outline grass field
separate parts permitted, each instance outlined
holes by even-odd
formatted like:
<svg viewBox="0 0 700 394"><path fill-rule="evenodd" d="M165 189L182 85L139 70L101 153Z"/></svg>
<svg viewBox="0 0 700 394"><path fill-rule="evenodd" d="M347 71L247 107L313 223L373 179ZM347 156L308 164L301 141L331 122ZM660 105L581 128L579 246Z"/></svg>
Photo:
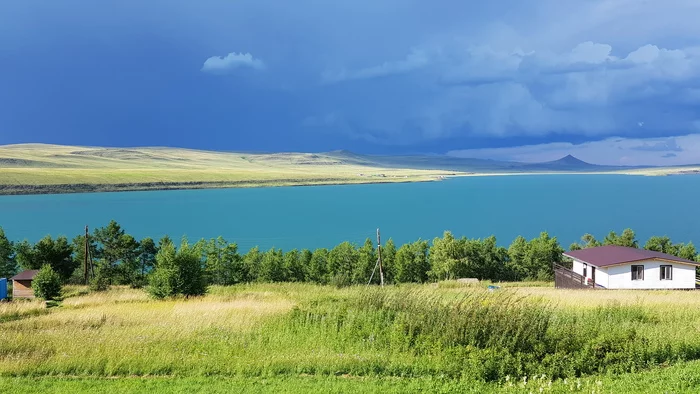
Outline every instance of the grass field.
<svg viewBox="0 0 700 394"><path fill-rule="evenodd" d="M282 153L278 154L253 154L216 152L166 148L109 149L35 144L0 146L0 194L25 194L94 191L101 191L233 187L392 182L427 181L438 179L449 172L416 169L384 168L369 162L321 154Z"/></svg>
<svg viewBox="0 0 700 394"><path fill-rule="evenodd" d="M170 148L106 148L29 144L0 146L0 194L24 194L212 188L330 184L375 183L430 181L453 175L460 176L566 173L562 168L536 167L513 168L506 162L467 159L460 161L443 157L417 156L413 157L369 156L356 155L348 152L335 152L323 154L293 153L260 154L204 151ZM663 175L700 172L700 167L679 167L618 170L606 168L604 172L634 175ZM597 173L587 167L585 173Z"/></svg>
<svg viewBox="0 0 700 394"><path fill-rule="evenodd" d="M700 381L700 292L648 291L562 291L545 284L526 287L507 285L492 293L481 286L464 287L454 284L390 287L385 289L358 287L338 289L307 284L267 284L212 288L203 298L157 301L149 299L142 290L117 288L105 293L88 294L80 288L70 288L60 306L45 309L40 302L16 302L0 305L0 391L18 387L27 392L303 392L617 392L698 392Z"/></svg>

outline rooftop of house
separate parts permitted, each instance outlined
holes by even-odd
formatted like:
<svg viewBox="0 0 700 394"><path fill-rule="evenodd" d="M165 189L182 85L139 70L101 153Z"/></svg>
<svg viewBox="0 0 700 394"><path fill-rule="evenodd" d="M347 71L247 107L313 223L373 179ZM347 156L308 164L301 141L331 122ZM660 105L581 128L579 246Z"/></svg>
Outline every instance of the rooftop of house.
<svg viewBox="0 0 700 394"><path fill-rule="evenodd" d="M25 270L12 277L11 280L30 280L34 279L34 278L39 271L40 270Z"/></svg>
<svg viewBox="0 0 700 394"><path fill-rule="evenodd" d="M565 256L581 261L593 266L603 267L646 260L662 260L681 263L694 265L698 266L700 263L698 262L677 257L672 255L659 252L642 249L612 245L596 247L572 251L564 253Z"/></svg>

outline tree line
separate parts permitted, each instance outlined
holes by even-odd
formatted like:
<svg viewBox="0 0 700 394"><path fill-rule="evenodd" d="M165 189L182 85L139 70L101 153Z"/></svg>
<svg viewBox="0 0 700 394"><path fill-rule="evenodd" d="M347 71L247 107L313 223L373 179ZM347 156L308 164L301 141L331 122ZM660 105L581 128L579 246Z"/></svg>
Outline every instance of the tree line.
<svg viewBox="0 0 700 394"><path fill-rule="evenodd" d="M377 260L377 247L369 238L361 246L345 241L333 248L283 250L274 248L264 251L256 247L243 254L238 251L237 243L230 243L221 237L192 243L184 238L178 244L167 235L157 242L150 238L139 240L130 235L114 220L106 226L94 230L89 237L89 250L94 262L94 273L89 284L93 290L103 290L112 285L128 285L134 287L147 287L155 297L165 297L176 294L195 295L204 293L208 285L229 285L254 282L309 282L338 286L379 283L378 272L372 276ZM398 246L390 238L381 248L385 283L419 283L468 277L496 281L551 280L553 276L552 262L562 262L564 251L557 239L544 232L532 240L519 236L507 247L499 246L494 236L481 239L457 238L449 231L431 241L419 240ZM0 277L9 277L20 269L40 269L47 265L62 283L83 284L83 263L85 256L85 235L80 235L70 241L65 237L54 238L47 236L33 244L25 240L18 243L10 242L0 227ZM588 233L569 247L573 250L604 245L641 247L632 229L626 229L620 234L611 231L601 242ZM674 243L667 237L654 236L644 244L643 248L700 261L700 257L692 243Z"/></svg>

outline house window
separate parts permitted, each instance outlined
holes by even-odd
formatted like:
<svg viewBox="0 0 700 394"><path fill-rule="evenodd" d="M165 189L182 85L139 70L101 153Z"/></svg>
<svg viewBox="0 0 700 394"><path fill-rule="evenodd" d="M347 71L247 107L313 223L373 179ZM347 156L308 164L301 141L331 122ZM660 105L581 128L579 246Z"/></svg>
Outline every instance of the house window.
<svg viewBox="0 0 700 394"><path fill-rule="evenodd" d="M631 268L631 279L634 280L644 280L644 266L642 265L632 265Z"/></svg>
<svg viewBox="0 0 700 394"><path fill-rule="evenodd" d="M672 280L672 266L670 265L661 265L660 268L660 279L663 280Z"/></svg>
<svg viewBox="0 0 700 394"><path fill-rule="evenodd" d="M585 277L587 277L587 267L588 267L586 263L584 263L583 266L583 272L582 276Z"/></svg>

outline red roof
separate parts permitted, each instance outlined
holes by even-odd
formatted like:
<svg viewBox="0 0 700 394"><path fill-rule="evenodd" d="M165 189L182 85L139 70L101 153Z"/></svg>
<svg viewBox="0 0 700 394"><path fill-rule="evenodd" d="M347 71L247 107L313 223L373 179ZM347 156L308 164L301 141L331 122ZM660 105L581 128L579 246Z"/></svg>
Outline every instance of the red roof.
<svg viewBox="0 0 700 394"><path fill-rule="evenodd" d="M10 279L13 280L32 280L36 276L39 271L40 270L26 270L22 272L21 272Z"/></svg>
<svg viewBox="0 0 700 394"><path fill-rule="evenodd" d="M690 260L684 259L671 255L659 252L642 249L611 245L597 247L567 252L563 255L598 267L602 267L638 261L659 259L694 265L700 265L700 263Z"/></svg>

